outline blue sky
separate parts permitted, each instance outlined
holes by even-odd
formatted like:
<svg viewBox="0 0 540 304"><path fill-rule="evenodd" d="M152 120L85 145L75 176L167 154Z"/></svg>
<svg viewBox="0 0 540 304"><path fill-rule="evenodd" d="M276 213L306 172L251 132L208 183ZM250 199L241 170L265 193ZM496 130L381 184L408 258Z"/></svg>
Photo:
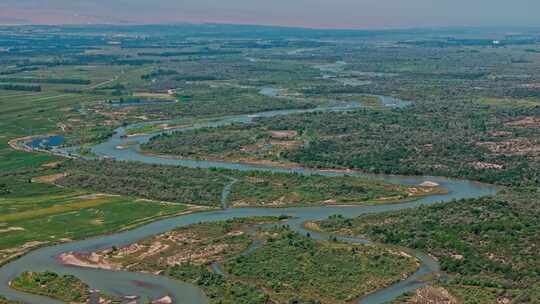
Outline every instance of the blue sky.
<svg viewBox="0 0 540 304"><path fill-rule="evenodd" d="M29 23L101 23L105 22L150 23L198 22L237 23L261 24L332 28L389 28L447 26L540 26L540 0L0 0L0 23L9 19Z"/></svg>

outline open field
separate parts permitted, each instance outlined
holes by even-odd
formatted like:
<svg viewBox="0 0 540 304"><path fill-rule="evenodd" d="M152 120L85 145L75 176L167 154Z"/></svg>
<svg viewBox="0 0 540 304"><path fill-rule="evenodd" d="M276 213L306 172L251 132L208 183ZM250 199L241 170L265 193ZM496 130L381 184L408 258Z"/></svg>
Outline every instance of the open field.
<svg viewBox="0 0 540 304"><path fill-rule="evenodd" d="M174 204L143 200L132 197L114 195L96 194L89 192L68 190L45 184L26 184L24 193L3 195L0 199L0 210L2 210L0 217L0 262L4 262L36 247L58 242L65 242L134 227L149 222L158 218L198 210L195 208L180 204Z"/></svg>

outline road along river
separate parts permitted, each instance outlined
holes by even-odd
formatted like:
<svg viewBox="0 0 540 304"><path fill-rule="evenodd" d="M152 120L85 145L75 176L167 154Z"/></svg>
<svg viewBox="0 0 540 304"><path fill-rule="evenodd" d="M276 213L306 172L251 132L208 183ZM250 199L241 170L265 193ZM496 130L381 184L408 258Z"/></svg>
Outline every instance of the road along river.
<svg viewBox="0 0 540 304"><path fill-rule="evenodd" d="M338 214L347 217L355 217L363 214L376 213L406 209L466 198L475 198L495 194L497 189L493 186L475 182L441 177L380 175L352 172L341 172L299 168L288 168L221 162L174 159L142 154L139 146L160 133L126 137L127 130L142 126L140 124L117 129L115 135L105 143L94 146L92 150L99 157L156 164L174 165L195 168L222 168L247 171L253 170L310 175L317 174L328 176L350 175L408 185L417 185L427 181L435 182L448 190L447 194L424 197L414 201L397 204L366 206L332 206L289 208L241 208L190 214L162 220L129 231L38 249L0 268L0 294L14 300L18 300L31 304L55 304L63 302L12 290L8 283L24 271L52 271L61 274L71 274L77 276L91 287L112 295L140 297L141 301L157 299L169 295L176 303L189 304L199 304L208 303L208 299L198 287L163 277L147 274L64 266L56 259L60 254L68 252L79 252L88 253L109 248L126 246L142 239L169 231L175 228L201 222L220 221L240 217L287 215L293 217L288 223L294 231L306 234L302 224L307 221L326 219L330 215ZM440 272L438 263L426 254L408 249L403 249L421 261L420 269L408 278L360 299L358 303L369 304L383 303L404 293L426 285L419 278L428 274L436 274ZM361 106L355 103L332 107L302 110L290 110L265 112L249 115L228 116L166 132L191 130L208 127L218 127L236 123L251 123L255 118L297 114L319 111L347 111ZM65 155L72 154L77 149L54 149L54 153ZM359 243L369 243L368 239L338 238L344 241ZM310 232L311 236L318 239L325 239L330 236ZM230 185L226 185L221 203L225 204ZM391 98L387 106L394 106L400 102Z"/></svg>

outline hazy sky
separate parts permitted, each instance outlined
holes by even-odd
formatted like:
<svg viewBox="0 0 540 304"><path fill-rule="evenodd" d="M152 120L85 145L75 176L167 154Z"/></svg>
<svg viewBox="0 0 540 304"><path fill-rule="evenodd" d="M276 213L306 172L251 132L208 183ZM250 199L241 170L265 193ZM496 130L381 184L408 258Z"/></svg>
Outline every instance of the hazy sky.
<svg viewBox="0 0 540 304"><path fill-rule="evenodd" d="M164 23L187 22L239 23L335 28L385 28L439 26L488 26L511 25L540 26L540 0L0 0L0 23L39 23L52 24L75 23Z"/></svg>

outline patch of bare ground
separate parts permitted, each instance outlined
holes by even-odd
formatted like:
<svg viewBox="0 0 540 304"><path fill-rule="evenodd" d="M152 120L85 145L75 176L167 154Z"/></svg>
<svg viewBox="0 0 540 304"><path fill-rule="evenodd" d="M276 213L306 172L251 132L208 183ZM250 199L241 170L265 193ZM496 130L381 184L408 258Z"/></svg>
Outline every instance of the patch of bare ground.
<svg viewBox="0 0 540 304"><path fill-rule="evenodd" d="M474 162L470 164L472 167L478 170L485 170L487 169L500 170L504 168L504 166L499 164L483 162Z"/></svg>
<svg viewBox="0 0 540 304"><path fill-rule="evenodd" d="M155 300L150 303L154 304L172 304L173 302L172 298L170 296L166 296L159 299Z"/></svg>
<svg viewBox="0 0 540 304"><path fill-rule="evenodd" d="M444 194L448 193L448 190L442 187L438 183L431 181L425 181L423 182L417 186L412 187L408 187L405 191L409 197L418 197L430 195ZM394 200L390 198L385 198L384 200L388 201L389 200ZM399 197L398 200L403 198Z"/></svg>
<svg viewBox="0 0 540 304"><path fill-rule="evenodd" d="M63 131L61 132L65 132L70 130L71 128L71 126L61 122L59 122L58 124L57 122L57 127Z"/></svg>
<svg viewBox="0 0 540 304"><path fill-rule="evenodd" d="M63 254L58 257L59 261L66 265L113 270L126 269L138 271L148 271L147 265L152 265L152 273L159 273L166 268L188 262L197 265L203 265L212 262L222 262L227 254L234 252L239 252L249 245L248 243L236 241L246 233L241 230L234 229L225 233L220 233L216 235L208 234L203 230L196 230L180 229L172 231L120 248L113 248L88 254L71 252Z"/></svg>
<svg viewBox="0 0 540 304"><path fill-rule="evenodd" d="M94 200L99 198L108 197L120 197L120 195L115 194L97 193L93 193L95 194L91 194L79 196L77 198L81 200Z"/></svg>
<svg viewBox="0 0 540 304"><path fill-rule="evenodd" d="M269 166L273 166L283 168L300 168L300 165L296 163L287 162L283 162L265 159L260 159L253 157L240 157L236 158L227 158L223 159L217 158L209 158L209 160L213 160L220 161L218 160L230 161L236 163L249 164L256 165Z"/></svg>
<svg viewBox="0 0 540 304"><path fill-rule="evenodd" d="M446 289L441 287L436 287L428 286L417 290L414 296L404 303L411 304L459 304L458 300L449 293Z"/></svg>
<svg viewBox="0 0 540 304"><path fill-rule="evenodd" d="M304 228L308 229L306 230L317 231L322 231L322 230L318 224L318 223L311 221L309 221L304 223Z"/></svg>
<svg viewBox="0 0 540 304"><path fill-rule="evenodd" d="M276 146L285 149L293 149L298 147L304 144L304 142L303 141L295 140L291 140L287 141L270 141L270 143L272 146Z"/></svg>
<svg viewBox="0 0 540 304"><path fill-rule="evenodd" d="M33 136L25 136L27 137L23 137L14 139L8 141L8 144L12 149L20 151L30 152L34 151L31 148L26 145L22 144L23 143L31 140L35 137Z"/></svg>
<svg viewBox="0 0 540 304"><path fill-rule="evenodd" d="M536 155L540 154L540 144L532 140L524 138L511 139L511 140L496 142L477 142L476 145L487 149L492 153L499 155L505 155L509 156L516 155Z"/></svg>
<svg viewBox="0 0 540 304"><path fill-rule="evenodd" d="M59 174L55 174L43 176L32 178L32 180L30 181L37 183L46 183L51 184L62 178L66 177L68 175L65 173L57 173Z"/></svg>
<svg viewBox="0 0 540 304"><path fill-rule="evenodd" d="M84 254L82 253L69 252L59 255L58 259L61 263L65 265L81 267L90 268L104 269L111 270L118 270L122 268L119 264L115 264L108 260L102 255L96 253Z"/></svg>
<svg viewBox="0 0 540 304"><path fill-rule="evenodd" d="M174 91L170 93L169 92L165 93L146 92L135 92L133 95L136 97L151 98L166 99L170 99L174 93Z"/></svg>
<svg viewBox="0 0 540 304"><path fill-rule="evenodd" d="M229 244L209 244L209 245L193 250L187 254L181 252L174 255L166 258L166 264L169 266L179 265L184 263L189 262L196 265L200 265L208 263L210 259L219 255L225 251L229 248Z"/></svg>
<svg viewBox="0 0 540 304"><path fill-rule="evenodd" d="M517 120L511 121L506 123L505 126L509 127L520 128L540 128L540 118L538 117L534 117L530 116Z"/></svg>
<svg viewBox="0 0 540 304"><path fill-rule="evenodd" d="M495 137L505 137L512 136L513 134L512 132L506 131L490 131L492 132L488 132L488 135Z"/></svg>
<svg viewBox="0 0 540 304"><path fill-rule="evenodd" d="M21 227L7 227L9 228L0 229L0 234L3 233L11 232L14 231L25 231L25 229Z"/></svg>
<svg viewBox="0 0 540 304"><path fill-rule="evenodd" d="M50 168L55 169L53 168L57 168L63 163L60 161L55 161L57 162L52 162L46 163L41 166L44 168Z"/></svg>
<svg viewBox="0 0 540 304"><path fill-rule="evenodd" d="M283 207L287 205L293 205L301 202L302 197L299 193L295 192L291 192L286 195L284 195L274 200L270 201L262 201L257 203L259 206L267 208L276 208ZM253 202L244 200L238 200L231 203L232 208L237 208L248 207L253 206Z"/></svg>
<svg viewBox="0 0 540 304"><path fill-rule="evenodd" d="M290 131L284 130L286 131L270 131L270 134L272 138L281 139L287 139L296 137L298 134L298 132L296 131Z"/></svg>

